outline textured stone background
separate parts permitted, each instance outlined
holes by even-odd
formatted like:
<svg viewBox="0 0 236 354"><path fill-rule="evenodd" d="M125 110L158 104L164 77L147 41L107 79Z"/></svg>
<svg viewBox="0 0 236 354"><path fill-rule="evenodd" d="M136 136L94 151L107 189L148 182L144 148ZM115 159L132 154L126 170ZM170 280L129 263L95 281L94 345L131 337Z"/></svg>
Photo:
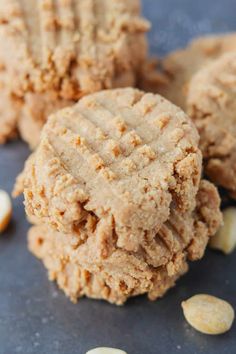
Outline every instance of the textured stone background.
<svg viewBox="0 0 236 354"><path fill-rule="evenodd" d="M180 306L182 300L198 292L211 293L229 300L236 307L236 283L235 279L236 259L235 254L228 257L210 251L204 260L191 266L191 271L179 281L177 286L159 301L152 303L141 297L130 300L125 307L115 307L103 302L82 299L76 306L70 303L54 284L48 282L44 268L26 249L26 234L28 226L25 218L21 198L14 202L14 218L8 232L0 238L0 354L28 353L33 354L84 354L87 350L96 346L112 346L125 349L129 354L234 354L236 350L236 326L226 335L215 337L201 335L189 327L184 320ZM162 55L175 48L184 45L193 37L199 34L236 30L236 0L143 0L144 14L153 22L153 28L150 34L151 52ZM28 151L24 143L16 142L0 148L0 188L11 190L16 175L21 170Z"/></svg>

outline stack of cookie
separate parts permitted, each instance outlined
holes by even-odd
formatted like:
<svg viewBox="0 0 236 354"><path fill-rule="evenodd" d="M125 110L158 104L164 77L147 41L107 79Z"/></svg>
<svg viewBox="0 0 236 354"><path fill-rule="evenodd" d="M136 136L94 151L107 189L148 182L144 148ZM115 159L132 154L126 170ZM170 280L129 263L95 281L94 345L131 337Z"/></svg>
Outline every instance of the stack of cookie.
<svg viewBox="0 0 236 354"><path fill-rule="evenodd" d="M29 233L29 246L32 252L43 261L49 272L50 279L57 281L59 285L73 301L84 295L94 298L105 299L113 303L122 304L131 296L147 293L151 300L163 295L187 269L189 260L195 260L202 257L209 237L215 233L221 222L220 201L216 188L209 182L201 180L202 161L197 130L186 114L180 109L159 95L147 94L135 89L128 88L104 91L86 96L72 107L63 109L52 115L44 127L38 148L26 163L25 169L18 179L15 194L24 191L26 212L29 218L34 224Z"/></svg>
<svg viewBox="0 0 236 354"><path fill-rule="evenodd" d="M144 33L149 29L149 23L140 16L140 5L138 0L40 0L0 0L0 143L4 143L8 139L14 137L18 131L23 139L33 148L38 144L41 129L48 115L61 108L72 104L85 94L109 88L131 86L135 86L147 54L147 45Z"/></svg>
<svg viewBox="0 0 236 354"><path fill-rule="evenodd" d="M204 172L214 183L226 189L231 197L236 198L236 128L235 124L236 120L236 34L230 34L228 35L214 36L202 38L194 41L186 48L173 53L164 58L163 63L164 76L162 82L157 85L156 90L177 105L181 107L187 112L194 122L200 134L200 147L203 154L204 162Z"/></svg>
<svg viewBox="0 0 236 354"><path fill-rule="evenodd" d="M17 180L15 194L24 193L26 212L33 225L29 233L29 246L31 251L43 261L51 279L57 281L59 285L74 302L83 295L107 300L113 303L122 304L131 296L147 293L151 300L162 296L188 268L188 262L202 257L210 236L214 234L221 223L220 200L217 190L209 181L201 180L202 168L202 157L197 130L187 115L179 108L161 96L125 87L137 85L148 65L145 33L149 27L149 23L141 17L139 0L41 0L0 0L0 141L4 142L18 133L33 148L37 147L26 163L24 171ZM214 62L208 71L198 74L193 80L193 89L189 91L188 110L196 122L202 137L207 136L201 144L204 154L215 150L208 133L208 124L201 124L200 113L213 125L221 120L213 107L209 118L204 110L209 108L207 99L200 90L206 87L203 77L212 88L216 82L216 73L227 66L225 74L221 78L221 90L224 84L227 98L231 98L228 87L233 83L233 57L227 56L219 62ZM175 95L181 95L184 77L190 77L189 68L185 74L185 61L181 59L182 66L174 79L166 69L163 82L163 94L185 109L182 98L174 100ZM193 45L202 63L218 56L217 52L231 51L231 39L227 37L216 45L213 40L212 49L207 51L202 44ZM220 96L221 109L225 111L227 102ZM194 68L199 69L200 65L194 53ZM195 100L202 96L201 106L197 106ZM217 90L211 90L211 95L217 95ZM213 160L209 154L209 167ZM196 86L199 93L193 93ZM229 70L227 62L232 63Z"/></svg>

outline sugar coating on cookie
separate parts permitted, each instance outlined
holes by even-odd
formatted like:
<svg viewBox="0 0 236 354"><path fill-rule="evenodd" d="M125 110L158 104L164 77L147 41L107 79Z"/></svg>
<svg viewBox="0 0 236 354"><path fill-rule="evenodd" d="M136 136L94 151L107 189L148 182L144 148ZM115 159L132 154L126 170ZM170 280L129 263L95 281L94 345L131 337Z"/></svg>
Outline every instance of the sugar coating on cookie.
<svg viewBox="0 0 236 354"><path fill-rule="evenodd" d="M103 222L106 232L115 230L118 246L131 251L136 250L145 238L146 232L151 232L153 236L168 218L172 203L181 213L194 211L201 172L201 155L198 145L199 138L196 128L184 112L159 95L147 94L131 88L99 92L85 97L72 107L64 109L51 116L43 130L39 147L26 164L25 171L18 184L20 189L23 180L26 210L29 216L35 216L40 220L62 232L80 235L80 225L93 215Z"/></svg>
<svg viewBox="0 0 236 354"><path fill-rule="evenodd" d="M209 236L215 233L221 222L221 215L219 209L220 200L216 189L210 182L202 181L196 198L196 208L193 212L181 213L172 206L169 217L154 237L148 231L140 248L133 253L118 247L116 233L110 234L109 240L105 237L106 233L102 220L97 222L96 217L92 216L79 227L84 243L80 242L78 238L54 231L45 225L37 225L32 227L28 235L29 247L32 253L42 260L48 271L50 280L55 280L63 291L74 301L83 295L98 299L104 299L112 303L123 304L129 297L147 293L149 298L153 300L164 295L167 290L174 285L176 280L187 271L188 267L187 261L202 258Z"/></svg>
<svg viewBox="0 0 236 354"><path fill-rule="evenodd" d="M190 82L187 103L187 111L199 130L200 136L200 147L203 153L205 164L205 172L214 182L224 187L234 193L236 192L236 97L236 52L225 54L205 67L195 74Z"/></svg>
<svg viewBox="0 0 236 354"><path fill-rule="evenodd" d="M223 54L227 52L231 52L236 50L236 34L228 34L224 35L217 35L201 37L192 41L186 48L175 51L165 57L162 62L162 67L164 74L156 85L155 91L162 95L178 106L185 110L186 108L186 98L187 100L189 82L194 74L205 65Z"/></svg>

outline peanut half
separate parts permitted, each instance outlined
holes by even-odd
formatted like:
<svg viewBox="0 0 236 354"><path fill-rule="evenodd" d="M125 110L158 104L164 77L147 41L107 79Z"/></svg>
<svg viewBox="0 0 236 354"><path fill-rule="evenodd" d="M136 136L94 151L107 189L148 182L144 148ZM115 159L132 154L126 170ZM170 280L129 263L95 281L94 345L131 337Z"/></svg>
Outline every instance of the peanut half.
<svg viewBox="0 0 236 354"><path fill-rule="evenodd" d="M113 348L103 347L97 347L99 348L95 348L90 350L85 354L128 354L122 350Z"/></svg>
<svg viewBox="0 0 236 354"><path fill-rule="evenodd" d="M214 296L202 294L198 294L181 303L185 317L187 321L192 327L201 332L206 334L215 335L221 334L227 332L231 327L234 320L234 310L231 305L227 302Z"/></svg>
<svg viewBox="0 0 236 354"><path fill-rule="evenodd" d="M0 232L2 232L5 230L9 223L11 218L12 212L12 207L11 200L8 194L8 193L3 190L0 190Z"/></svg>
<svg viewBox="0 0 236 354"><path fill-rule="evenodd" d="M225 254L229 254L235 249L236 245L236 208L231 207L226 209L223 212L223 216L224 224L219 230L216 235L211 238L210 241L209 246L214 249L217 249L225 253Z"/></svg>

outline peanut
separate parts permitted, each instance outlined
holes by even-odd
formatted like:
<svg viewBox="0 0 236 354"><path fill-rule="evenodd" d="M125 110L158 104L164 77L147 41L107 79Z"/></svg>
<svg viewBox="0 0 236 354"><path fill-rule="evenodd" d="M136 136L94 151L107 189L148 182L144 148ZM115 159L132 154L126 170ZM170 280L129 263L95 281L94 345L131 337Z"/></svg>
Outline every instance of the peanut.
<svg viewBox="0 0 236 354"><path fill-rule="evenodd" d="M12 209L11 200L8 194L4 190L0 190L0 232L2 232L5 230L9 223L11 218L12 213Z"/></svg>
<svg viewBox="0 0 236 354"><path fill-rule="evenodd" d="M122 350L113 348L103 347L97 347L99 348L95 348L90 350L85 354L128 354L126 353Z"/></svg>
<svg viewBox="0 0 236 354"><path fill-rule="evenodd" d="M231 305L227 302L216 297L209 295L202 294L198 294L181 303L185 317L187 321L192 327L201 332L207 334L216 335L221 334L227 332L231 328L234 318L234 310Z"/></svg>
<svg viewBox="0 0 236 354"><path fill-rule="evenodd" d="M211 238L209 245L211 248L220 250L226 254L229 254L235 249L236 245L236 208L230 207L232 208L228 208L223 211L223 216L224 224L219 230L216 235Z"/></svg>

